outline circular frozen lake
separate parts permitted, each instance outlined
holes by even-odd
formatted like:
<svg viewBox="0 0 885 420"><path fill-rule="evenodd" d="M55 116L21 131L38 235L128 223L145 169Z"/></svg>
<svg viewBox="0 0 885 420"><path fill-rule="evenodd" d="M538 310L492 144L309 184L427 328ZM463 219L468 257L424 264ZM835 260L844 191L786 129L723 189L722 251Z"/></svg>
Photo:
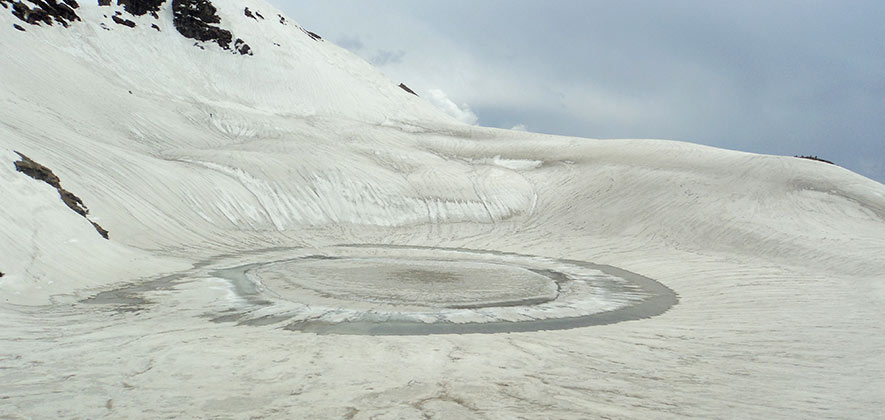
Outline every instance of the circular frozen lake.
<svg viewBox="0 0 885 420"><path fill-rule="evenodd" d="M236 291L249 305L240 313L218 317L218 321L234 321L244 324L283 323L288 330L322 333L387 335L398 334L493 333L575 328L651 317L664 312L677 301L675 293L658 282L618 268L577 261L463 249L371 246L339 246L320 250L292 250L287 257L214 271L212 275L229 280Z"/></svg>
<svg viewBox="0 0 885 420"><path fill-rule="evenodd" d="M527 305L554 300L558 294L558 287L555 281L545 276L518 266L469 261L407 260L387 258L303 258L255 268L254 276L284 300L347 306L355 302L363 302L378 306L429 310L449 308L473 308Z"/></svg>

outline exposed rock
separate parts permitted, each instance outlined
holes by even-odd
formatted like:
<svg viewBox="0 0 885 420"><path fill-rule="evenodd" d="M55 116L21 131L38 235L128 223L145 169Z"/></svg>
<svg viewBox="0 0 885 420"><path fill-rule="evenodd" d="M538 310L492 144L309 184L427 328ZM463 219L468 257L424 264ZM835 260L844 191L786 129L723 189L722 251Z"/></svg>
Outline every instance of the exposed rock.
<svg viewBox="0 0 885 420"><path fill-rule="evenodd" d="M399 87L407 92L412 94L416 96L420 96L416 93L406 85L404 83L400 83L399 86Z"/></svg>
<svg viewBox="0 0 885 420"><path fill-rule="evenodd" d="M125 26L129 26L127 27L133 28L137 25L132 21L127 19L123 19L115 15L116 16L112 16L112 20L116 23Z"/></svg>
<svg viewBox="0 0 885 420"><path fill-rule="evenodd" d="M248 7L245 7L244 11L244 15L253 19L257 21L257 18L253 14Z"/></svg>
<svg viewBox="0 0 885 420"><path fill-rule="evenodd" d="M57 189L61 189L60 180L50 169L34 161L28 157L16 151L22 160L14 163L16 170L25 174L34 179L44 182Z"/></svg>
<svg viewBox="0 0 885 420"><path fill-rule="evenodd" d="M217 10L208 0L173 0L173 21L176 28L184 37L201 41L213 41L223 48L228 49L233 38L230 31L211 25L219 23L222 19L216 14Z"/></svg>
<svg viewBox="0 0 885 420"><path fill-rule="evenodd" d="M0 278L2 278L5 274L2 272L0 272Z"/></svg>
<svg viewBox="0 0 885 420"><path fill-rule="evenodd" d="M80 198L61 187L59 178L48 168L37 163L21 153L16 152L23 160L15 162L16 170L25 174L33 178L44 182L57 189L64 203L74 211L83 216L88 215L88 210L83 204Z"/></svg>
<svg viewBox="0 0 885 420"><path fill-rule="evenodd" d="M162 30L155 24L151 24L151 26L152 28L157 30L159 32Z"/></svg>
<svg viewBox="0 0 885 420"><path fill-rule="evenodd" d="M830 164L835 166L835 163L831 161L820 158L818 156L802 155L798 155L793 157L817 161Z"/></svg>
<svg viewBox="0 0 885 420"><path fill-rule="evenodd" d="M198 41L210 41L216 43L225 50L231 50L231 43L234 37L230 31L214 25L220 23L221 19L217 14L217 9L207 0L172 0L173 10L173 22L177 31L187 38L194 39ZM249 46L238 37L233 47L233 51L242 55L253 55Z"/></svg>
<svg viewBox="0 0 885 420"><path fill-rule="evenodd" d="M48 168L36 162L24 155L16 151L15 153L19 155L22 160L14 162L16 170L36 180L42 181L48 184L57 190L63 202L72 210L87 219L104 238L108 240L108 231L104 229L96 223L90 220L87 216L89 212L88 208L84 205L81 199L74 194L61 187L59 178Z"/></svg>
<svg viewBox="0 0 885 420"><path fill-rule="evenodd" d="M105 239L109 239L109 232L98 224L96 222L89 220L90 222L99 234Z"/></svg>
<svg viewBox="0 0 885 420"><path fill-rule="evenodd" d="M123 6L125 11L136 16L141 16L150 12L154 14L159 11L162 4L165 3L165 0L117 0L117 4Z"/></svg>
<svg viewBox="0 0 885 420"><path fill-rule="evenodd" d="M98 0L98 5L101 6L110 6L111 2L110 0Z"/></svg>
<svg viewBox="0 0 885 420"><path fill-rule="evenodd" d="M32 7L27 5L22 1L12 3L12 14L21 20L29 24L36 25L43 23L51 26L54 21L66 27L72 22L81 20L73 9L79 7L78 3L73 0L68 0L61 4L54 0L26 0L34 6Z"/></svg>
<svg viewBox="0 0 885 420"><path fill-rule="evenodd" d="M278 14L279 20L281 24L285 25L287 24L286 21L285 17L281 16L283 15Z"/></svg>
<svg viewBox="0 0 885 420"><path fill-rule="evenodd" d="M247 44L241 39L237 38L237 39L234 44L234 49L242 55L253 55L250 46Z"/></svg>
<svg viewBox="0 0 885 420"><path fill-rule="evenodd" d="M257 11L255 12L254 12L257 17L263 20L264 20L264 17Z"/></svg>
<svg viewBox="0 0 885 420"><path fill-rule="evenodd" d="M12 4L12 14L28 24L36 25L42 22L52 26L52 19L46 11L38 7L33 9L21 2L17 2Z"/></svg>
<svg viewBox="0 0 885 420"><path fill-rule="evenodd" d="M25 30L24 28L17 24L13 24L13 27L18 30L24 32Z"/></svg>
<svg viewBox="0 0 885 420"><path fill-rule="evenodd" d="M322 40L322 37L315 33L307 30L304 30L308 35L311 38L316 41L318 41Z"/></svg>

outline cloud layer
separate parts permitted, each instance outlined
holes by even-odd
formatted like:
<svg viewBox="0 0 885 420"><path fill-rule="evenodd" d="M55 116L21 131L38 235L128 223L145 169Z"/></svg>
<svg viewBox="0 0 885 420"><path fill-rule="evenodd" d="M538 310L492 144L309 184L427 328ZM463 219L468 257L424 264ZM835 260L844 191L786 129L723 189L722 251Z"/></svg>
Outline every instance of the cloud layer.
<svg viewBox="0 0 885 420"><path fill-rule="evenodd" d="M523 124L534 131L599 138L668 138L760 153L817 155L875 179L885 182L885 92L885 50L880 45L885 36L885 2L862 0L849 3L821 1L780 1L711 2L702 0L677 0L666 2L636 2L504 0L430 2L401 0L370 3L354 0L274 1L304 25L372 62L394 80L425 94L432 88L444 93L439 97L425 96L469 120L472 113L484 125L508 128Z"/></svg>

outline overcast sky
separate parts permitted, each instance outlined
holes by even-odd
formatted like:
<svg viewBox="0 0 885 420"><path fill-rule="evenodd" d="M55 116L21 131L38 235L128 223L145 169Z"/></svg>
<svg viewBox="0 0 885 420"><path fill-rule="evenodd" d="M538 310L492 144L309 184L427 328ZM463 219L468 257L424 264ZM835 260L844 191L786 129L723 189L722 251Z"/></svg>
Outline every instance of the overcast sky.
<svg viewBox="0 0 885 420"><path fill-rule="evenodd" d="M731 1L449 0L442 2L423 0L271 0L296 22L370 61L395 82L404 82L421 95L466 122L495 127L524 127L530 131L597 138L657 138L681 140L744 151L783 155L816 155L885 183L885 1L799 1Z"/></svg>

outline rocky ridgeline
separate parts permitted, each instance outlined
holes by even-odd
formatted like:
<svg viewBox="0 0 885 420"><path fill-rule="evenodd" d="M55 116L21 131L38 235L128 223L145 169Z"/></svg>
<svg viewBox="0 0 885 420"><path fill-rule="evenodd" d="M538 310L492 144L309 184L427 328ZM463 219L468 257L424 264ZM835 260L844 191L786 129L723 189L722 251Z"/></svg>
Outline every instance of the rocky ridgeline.
<svg viewBox="0 0 885 420"><path fill-rule="evenodd" d="M36 162L24 155L16 151L16 152L22 160L14 162L16 170L36 180L44 182L48 184L57 190L61 199L65 205L75 212L88 220L102 237L109 239L109 232L88 217L89 211L81 199L61 186L60 179L48 168Z"/></svg>
<svg viewBox="0 0 885 420"><path fill-rule="evenodd" d="M52 26L54 21L66 27L72 22L81 20L74 10L80 8L76 0L63 0L63 3L59 3L55 0L26 0L22 1L4 0L0 0L0 6L6 9L11 9L11 13L22 21L32 25L40 25L41 23ZM24 30L20 26L15 29Z"/></svg>
<svg viewBox="0 0 885 420"><path fill-rule="evenodd" d="M221 19L217 14L217 9L207 0L173 0L173 20L175 27L184 37L201 41L209 41L214 42L224 49L230 50L233 37L230 31L214 25L220 23ZM233 50L243 55L252 55L251 48L242 40L238 38L234 42Z"/></svg>
<svg viewBox="0 0 885 420"><path fill-rule="evenodd" d="M185 37L199 41L216 43L222 48L243 55L254 55L251 48L243 39L235 38L230 31L219 26L221 19L217 14L217 10L209 0L172 0L173 23L178 32ZM62 4L55 0L0 0L0 6L8 10L19 19L27 24L39 26L43 24L51 26L56 22L67 28L72 22L81 21L75 10L80 7L76 0L62 0ZM117 0L117 5L122 6L125 12L133 16L141 16L148 14L159 20L159 11L166 0ZM122 12L118 11L109 18L117 24L131 28L137 27L137 23L124 17ZM96 0L99 6L110 7L113 0ZM255 19L257 15L263 20L263 16L246 8L246 15ZM15 29L25 31L23 27L16 24ZM152 28L159 30L157 24L152 24ZM102 28L108 29L103 23Z"/></svg>
<svg viewBox="0 0 885 420"><path fill-rule="evenodd" d="M140 16L150 13L154 18L158 18L158 13L162 4L167 0L118 0L117 4L123 6L125 11L133 15ZM110 0L103 0L109 3Z"/></svg>

